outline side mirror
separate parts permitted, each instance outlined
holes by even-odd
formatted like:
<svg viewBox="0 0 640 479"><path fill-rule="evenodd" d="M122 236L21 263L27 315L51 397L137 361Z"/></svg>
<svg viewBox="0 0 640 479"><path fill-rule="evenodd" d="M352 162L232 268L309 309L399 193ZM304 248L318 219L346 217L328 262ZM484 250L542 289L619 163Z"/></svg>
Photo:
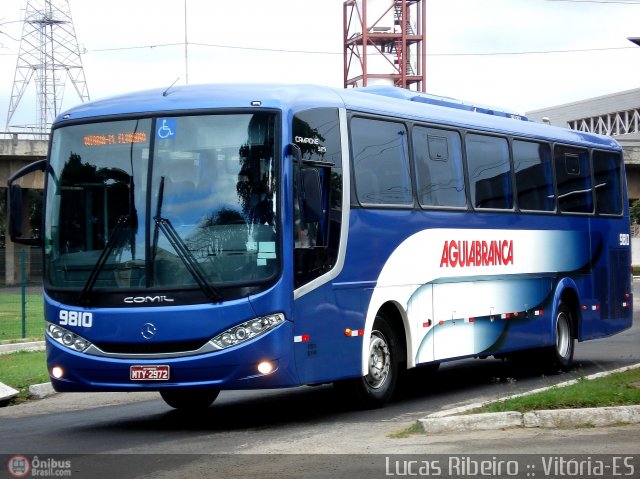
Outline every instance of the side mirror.
<svg viewBox="0 0 640 479"><path fill-rule="evenodd" d="M22 223L23 219L22 210L22 186L15 184L10 187L9 192L9 233L10 237L13 242L22 237Z"/></svg>
<svg viewBox="0 0 640 479"><path fill-rule="evenodd" d="M47 162L44 160L39 160L24 167L10 177L7 184L9 191L9 206L8 210L9 214L9 235L12 242L27 245L32 245L36 246L41 244L41 238L24 238L22 228L24 219L23 210L23 190L21 186L15 183L18 180L37 171L45 172Z"/></svg>

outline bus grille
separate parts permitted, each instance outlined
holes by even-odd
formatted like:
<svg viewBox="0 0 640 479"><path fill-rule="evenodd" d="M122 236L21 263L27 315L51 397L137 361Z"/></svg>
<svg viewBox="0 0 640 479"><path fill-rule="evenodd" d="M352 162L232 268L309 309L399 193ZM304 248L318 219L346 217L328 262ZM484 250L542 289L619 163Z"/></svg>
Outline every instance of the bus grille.
<svg viewBox="0 0 640 479"><path fill-rule="evenodd" d="M198 350L207 343L207 340L197 340L195 341L169 342L147 343L94 343L99 349L106 353L121 354L153 354L180 353L194 351Z"/></svg>

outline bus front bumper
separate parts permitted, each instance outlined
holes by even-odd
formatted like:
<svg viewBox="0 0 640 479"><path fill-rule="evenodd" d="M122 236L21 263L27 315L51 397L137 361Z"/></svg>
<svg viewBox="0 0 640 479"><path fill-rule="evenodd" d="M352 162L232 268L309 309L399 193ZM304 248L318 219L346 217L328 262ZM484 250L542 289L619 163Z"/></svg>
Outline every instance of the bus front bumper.
<svg viewBox="0 0 640 479"><path fill-rule="evenodd" d="M299 385L293 358L292 324L287 321L279 327L260 337L229 348L203 354L159 358L113 357L99 356L75 352L46 337L48 370L54 389L59 392L124 391L148 391L178 388L231 389L249 389L290 387Z"/></svg>

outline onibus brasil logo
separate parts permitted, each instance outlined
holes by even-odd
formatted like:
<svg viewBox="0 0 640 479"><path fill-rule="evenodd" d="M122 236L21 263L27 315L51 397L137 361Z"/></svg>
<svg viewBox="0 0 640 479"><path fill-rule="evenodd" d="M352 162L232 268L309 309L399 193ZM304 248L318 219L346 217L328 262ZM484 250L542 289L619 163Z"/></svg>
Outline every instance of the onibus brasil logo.
<svg viewBox="0 0 640 479"><path fill-rule="evenodd" d="M24 455L19 454L10 457L7 464L7 470L10 476L16 478L21 478L28 477L29 475L41 477L70 477L72 472L71 469L71 461L51 458L42 459L35 456L31 459Z"/></svg>

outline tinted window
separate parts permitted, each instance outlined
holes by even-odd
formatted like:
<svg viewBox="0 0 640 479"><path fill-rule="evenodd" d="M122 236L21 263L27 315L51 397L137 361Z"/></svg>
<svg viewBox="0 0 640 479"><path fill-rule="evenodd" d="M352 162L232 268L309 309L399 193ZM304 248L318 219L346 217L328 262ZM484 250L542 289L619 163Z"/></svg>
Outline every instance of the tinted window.
<svg viewBox="0 0 640 479"><path fill-rule="evenodd" d="M467 161L471 200L474 208L512 209L513 205L513 198L508 145L506 139L474 134L466 135Z"/></svg>
<svg viewBox="0 0 640 479"><path fill-rule="evenodd" d="M337 109L319 108L296 113L292 122L293 142L300 148L302 160L333 164L331 167L321 167L308 163L301 165L296 163L294 170L294 247L295 285L298 287L329 271L337 260L341 230L342 185L342 166L339 118ZM312 192L307 191L301 192L299 188L303 189L303 178L313 178L318 185L322 198L322 205L329 205L328 211L324 210L315 215L304 214L305 210L304 206Z"/></svg>
<svg viewBox="0 0 640 479"><path fill-rule="evenodd" d="M466 206L464 176L462 164L461 141L458 132L421 127L416 127L413 131L413 141L417 180L418 200L422 206L441 206L462 207Z"/></svg>
<svg viewBox="0 0 640 479"><path fill-rule="evenodd" d="M355 118L351 122L351 129L354 169L357 197L360 203L367 204L409 205L413 204L410 178L406 130L403 124L394 122Z"/></svg>
<svg viewBox="0 0 640 479"><path fill-rule="evenodd" d="M513 155L519 208L525 210L554 211L554 204L553 173L550 148L548 144L519 141L513 141Z"/></svg>
<svg viewBox="0 0 640 479"><path fill-rule="evenodd" d="M595 151L593 154L593 164L595 184L597 212L601 214L622 214L621 181L621 166L622 160L619 154L608 152L603 152Z"/></svg>
<svg viewBox="0 0 640 479"><path fill-rule="evenodd" d="M583 213L591 213L593 210L593 204L591 188L591 177L588 151L569 147L558 147L555 151L555 167L558 191L558 199L560 210L564 212Z"/></svg>

